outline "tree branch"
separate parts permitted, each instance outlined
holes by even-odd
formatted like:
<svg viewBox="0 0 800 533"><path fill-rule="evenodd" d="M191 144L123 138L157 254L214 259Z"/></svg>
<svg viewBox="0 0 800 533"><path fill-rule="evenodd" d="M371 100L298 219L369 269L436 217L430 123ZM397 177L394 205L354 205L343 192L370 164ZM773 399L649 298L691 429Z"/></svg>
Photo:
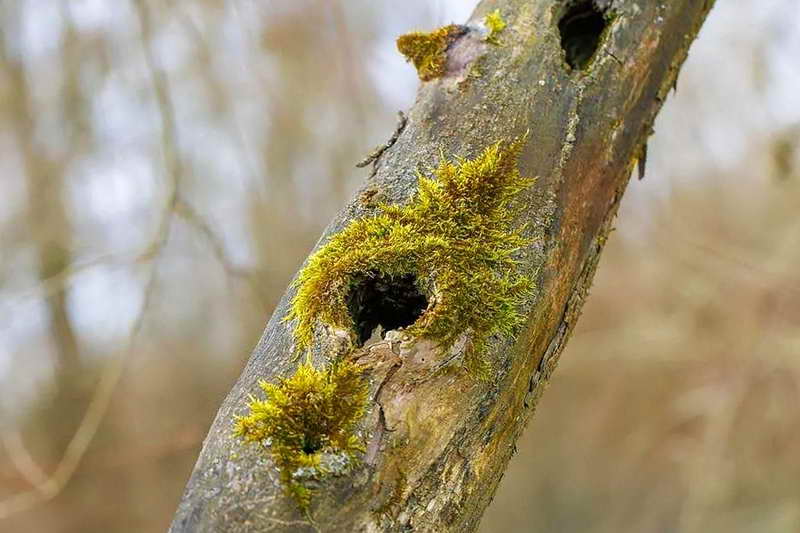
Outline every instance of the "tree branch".
<svg viewBox="0 0 800 533"><path fill-rule="evenodd" d="M624 190L656 116L713 1L634 2L627 0L484 0L467 24L449 37L443 76L422 84L404 130L379 156L365 187L329 226L321 243L359 217L374 215L376 201L402 205L415 195L419 170L433 167L444 156L474 157L492 142L517 138L530 131L518 164L523 175L538 178L531 190L522 193L525 206L519 218L533 244L520 253L522 269L536 281L536 290L525 302L526 325L518 335L499 335L489 341L490 380L481 381L453 364L437 372L444 359L430 342L378 342L356 352L355 359L368 364L373 404L361 426L367 455L350 473L319 483L306 517L284 493L274 466L262 447L246 446L230 436L235 414L242 414L260 379L272 380L291 373L297 364L293 350L293 325L284 321L293 290L285 294L242 374L218 412L171 527L172 533L224 531L475 531L514 450L516 440L530 418L580 314ZM487 43L483 17L497 9L507 26Z"/></svg>

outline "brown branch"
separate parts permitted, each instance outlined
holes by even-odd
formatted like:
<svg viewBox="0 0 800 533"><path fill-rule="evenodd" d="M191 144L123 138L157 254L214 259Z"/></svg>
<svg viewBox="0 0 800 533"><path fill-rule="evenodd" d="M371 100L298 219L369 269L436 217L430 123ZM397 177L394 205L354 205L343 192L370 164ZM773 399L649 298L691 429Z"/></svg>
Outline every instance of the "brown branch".
<svg viewBox="0 0 800 533"><path fill-rule="evenodd" d="M231 426L261 379L272 380L296 368L291 325L284 322L292 292L285 294L242 374L217 414L175 517L171 532L339 531L475 531L513 452L516 440L530 418L579 317L623 193L658 112L713 1L634 2L629 0L485 0L448 47L444 76L422 84L405 128L381 156L363 191L394 205L406 202L416 193L417 169L431 168L442 156L474 156L492 142L517 138L530 131L519 161L521 174L538 178L532 190L524 193L524 208L519 220L535 243L520 253L521 266L536 280L537 290L525 301L526 327L517 335L501 335L489 342L490 380L480 381L454 365L436 370L442 358L431 343L419 341L413 347L400 342L399 359L390 343L378 343L355 354L356 361L368 363L374 401L362 425L367 456L350 473L319 482L305 522L294 501L284 496L273 464L263 450L231 439ZM332 223L324 237L335 234L353 220L374 212L362 191ZM481 20L497 8L507 24L495 45L486 42ZM596 33L572 30L571 23L588 19L598 28Z"/></svg>

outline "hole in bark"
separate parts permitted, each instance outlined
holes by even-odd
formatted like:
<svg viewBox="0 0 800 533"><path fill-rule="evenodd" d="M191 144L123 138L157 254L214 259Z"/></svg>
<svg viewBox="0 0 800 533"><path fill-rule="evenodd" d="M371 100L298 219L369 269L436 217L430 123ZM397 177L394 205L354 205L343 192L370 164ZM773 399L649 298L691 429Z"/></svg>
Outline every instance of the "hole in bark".
<svg viewBox="0 0 800 533"><path fill-rule="evenodd" d="M348 309L355 325L358 345L363 345L371 336L373 332L379 325L386 331L412 325L428 306L427 297L419 291L414 274L392 277L374 273L360 279L351 290L348 297Z"/></svg>
<svg viewBox="0 0 800 533"><path fill-rule="evenodd" d="M561 37L561 45L565 53L567 63L574 69L586 69L599 45L602 34L607 25L606 14L606 8L599 8L595 0L579 0L569 4L564 15L560 19L558 26Z"/></svg>
<svg viewBox="0 0 800 533"><path fill-rule="evenodd" d="M322 448L321 444L317 442L311 442L308 440L304 439L302 450L306 455L311 455L317 452Z"/></svg>

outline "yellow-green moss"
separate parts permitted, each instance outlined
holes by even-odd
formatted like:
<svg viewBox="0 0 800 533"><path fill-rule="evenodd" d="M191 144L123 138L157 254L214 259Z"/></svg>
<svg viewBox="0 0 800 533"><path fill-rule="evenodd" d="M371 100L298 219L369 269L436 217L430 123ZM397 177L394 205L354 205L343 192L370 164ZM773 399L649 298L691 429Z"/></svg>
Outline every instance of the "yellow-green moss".
<svg viewBox="0 0 800 533"><path fill-rule="evenodd" d="M502 17L499 8L487 14L484 18L484 24L489 31L484 40L492 44L499 44L498 39L499 33L503 31L507 25L507 24Z"/></svg>
<svg viewBox="0 0 800 533"><path fill-rule="evenodd" d="M290 378L281 378L277 384L262 381L260 385L267 398L262 400L251 397L249 404L249 414L236 418L234 433L247 442L258 443L267 447L280 473L287 493L294 498L302 509L308 509L312 492L307 482L321 479L327 475L339 473L353 461L356 452L364 450L354 431L365 412L368 399L368 385L362 377L363 368L351 362L339 361L322 370L316 369L309 363L302 364Z"/></svg>
<svg viewBox="0 0 800 533"><path fill-rule="evenodd" d="M520 273L515 253L529 242L512 226L517 210L514 198L533 181L521 176L516 163L524 139L511 142L498 142L488 147L475 159L442 160L431 177L419 176L418 193L407 205L380 205L377 216L353 221L312 256L294 283L297 289L287 320L297 319L294 332L297 346L301 351L312 346L315 326L320 323L354 333L354 322L348 311L348 296L360 280L378 275L390 279L414 275L419 291L427 296L428 307L406 331L414 336L427 338L438 342L442 350L449 350L463 334L469 333L471 343L465 350L465 361L470 369L480 374L487 370L482 354L486 341L494 334L511 332L520 322L518 308L526 294L532 290L532 281Z"/></svg>
<svg viewBox="0 0 800 533"><path fill-rule="evenodd" d="M440 77L445 73L447 55L446 50L453 39L464 32L463 27L455 24L451 24L429 32L413 32L402 35L397 39L397 48L406 58L409 62L413 63L421 80L426 81Z"/></svg>

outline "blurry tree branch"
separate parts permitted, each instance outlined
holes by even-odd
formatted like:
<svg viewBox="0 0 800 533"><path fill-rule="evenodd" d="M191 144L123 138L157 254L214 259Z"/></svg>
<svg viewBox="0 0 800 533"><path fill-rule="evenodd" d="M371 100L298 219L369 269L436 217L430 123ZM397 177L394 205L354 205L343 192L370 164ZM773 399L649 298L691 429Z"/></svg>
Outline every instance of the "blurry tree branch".
<svg viewBox="0 0 800 533"><path fill-rule="evenodd" d="M670 3L590 0L556 3L551 0L486 0L479 5L467 30L449 45L444 77L422 84L403 133L374 162L375 171L362 191L332 223L324 236L330 236L354 219L374 212L365 197L396 203L407 201L416 191L416 169L434 165L440 155L474 155L490 143L532 132L519 160L523 175L539 177L520 217L536 243L522 255L522 264L537 280L537 291L526 304L527 326L518 336L500 336L489 347L494 375L487 383L454 369L423 376L401 361L389 371L373 370L372 380L381 400L363 422L368 451L362 464L345 476L319 484L309 517L301 517L293 501L284 496L273 466L261 450L242 446L230 436L231 426L261 379L273 380L295 368L291 326L282 321L292 292L285 294L241 376L218 412L172 525L172 532L253 531L474 531L515 449L515 442L531 416L579 316L630 174L652 131L653 122L713 1L678 0ZM486 43L480 23L485 15L498 8L508 25L496 45Z"/></svg>
<svg viewBox="0 0 800 533"><path fill-rule="evenodd" d="M181 454L197 446L203 440L205 428L197 425L172 433L162 441L147 443L144 447L136 444L121 449L115 448L99 453L89 454L81 466L85 471L95 473L117 470L124 470L136 465L156 462L168 457ZM12 429L0 433L0 438L14 470L8 469L0 478L3 482L18 483L23 482L35 487L46 480L48 471L55 471L56 465L43 465L36 462L32 457L19 432Z"/></svg>
<svg viewBox="0 0 800 533"><path fill-rule="evenodd" d="M106 254L81 263L62 261L55 268L49 268L35 287L23 291L22 297L33 295L46 299L58 298L59 314L65 316L63 294L77 274L102 264L147 264L147 271L141 306L130 327L126 343L104 368L86 411L53 472L47 475L27 450L19 431L3 428L0 440L20 474L33 486L32 490L17 494L0 501L0 519L31 508L53 498L61 492L75 472L95 436L106 413L125 366L141 330L154 289L158 259L168 240L173 219L176 214L182 216L208 240L215 255L229 276L246 277L253 283L251 276L234 265L226 256L223 245L199 213L180 200L180 183L183 172L178 146L174 111L166 74L158 66L152 51L152 29L149 11L145 2L136 2L141 30L141 43L161 119L161 147L165 162L168 190L153 237L143 250L128 258L114 254ZM25 99L29 93L21 67L17 66L9 76L18 83L12 93L23 100L16 105L19 141L28 169L28 174L40 182L30 186L32 202L41 198L52 198L61 206L61 192L52 190L55 184L60 184L60 178L55 179L41 168L40 156L32 151L34 147L31 120L33 112ZM41 242L42 257L49 257L52 241ZM32 207L32 215L43 211L52 217L53 208ZM62 231L66 223L62 220L49 225ZM2 65L12 65L8 57L4 55ZM72 335L58 334L58 339L69 339ZM67 215L60 211L63 220ZM42 189L49 189L45 196Z"/></svg>
<svg viewBox="0 0 800 533"><path fill-rule="evenodd" d="M180 214L208 240L214 254L229 276L248 279L249 284L255 283L252 272L235 265L225 252L222 240L215 235L209 223L193 208L180 199L178 192L179 179L183 172L182 164L178 152L174 107L172 103L166 74L159 66L148 42L152 39L152 23L147 2L135 2L141 28L142 47L162 123L160 144L167 172L170 177L166 203L168 209L180 209ZM67 290L79 275L100 265L130 265L149 261L160 249L169 232L172 217L161 217L153 237L142 250L131 252L109 252L84 260L68 262L60 268L54 268L34 285L20 288L8 287L14 298L21 300L34 297L46 299ZM22 126L16 129L20 135L27 134L19 143L23 149L30 149L33 145L29 132L31 128L25 124L32 112L24 101L12 107L20 112L17 121ZM208 54L208 45L190 19L182 13L181 20L203 53ZM18 69L9 77L19 82L11 94L21 98L30 92L25 86L22 72ZM30 154L25 158L30 167L36 167L37 156ZM215 86L214 91L221 91L220 87ZM2 63L10 64L7 57ZM64 51L70 50L70 46L65 46ZM64 224L49 224L59 227Z"/></svg>
<svg viewBox="0 0 800 533"><path fill-rule="evenodd" d="M32 486L39 486L46 483L48 476L37 463L25 446L21 433L15 429L4 429L0 434L0 439L13 465L23 478Z"/></svg>
<svg viewBox="0 0 800 533"><path fill-rule="evenodd" d="M134 347L135 340L141 329L153 290L155 278L154 272L155 266L151 264L148 282L145 289L143 302L128 335L127 346L123 347L119 356L113 357L104 369L89 405L75 433L53 473L42 479L41 470L25 450L20 440L15 439L13 431L10 436L4 436L2 440L9 454L15 457L14 463L29 481L35 481L33 490L17 494L0 501L0 519L31 508L53 498L58 495L74 474L91 443L107 411L117 385L120 379L128 356Z"/></svg>
<svg viewBox="0 0 800 533"><path fill-rule="evenodd" d="M24 62L14 58L10 50L11 43L5 42L0 46L0 71L11 87L9 107L15 141L20 154L27 183L27 225L37 260L37 271L39 279L46 279L54 273L69 268L72 259L70 250L71 230L64 198L64 172L72 154L78 151L77 134L70 138L71 146L66 155L54 156L37 147L36 130L36 104ZM80 365L78 344L67 309L66 295L62 293L51 293L44 298L51 339L55 348L57 369L64 375L78 371ZM68 111L77 124L83 111L75 89L75 79L67 74L71 69L64 67L65 95L77 103ZM74 64L74 43L71 20L66 18L67 28L64 45L61 49L61 60L65 65ZM14 17L20 17L20 12L14 12Z"/></svg>
<svg viewBox="0 0 800 533"><path fill-rule="evenodd" d="M223 241L213 230L211 224L189 204L179 199L175 207L177 214L200 233L208 243L214 256L225 272L229 277L240 279L248 284L253 294L257 296L260 303L266 308L266 304L261 295L263 291L257 282L256 278L252 272L239 266L231 259L227 255Z"/></svg>

